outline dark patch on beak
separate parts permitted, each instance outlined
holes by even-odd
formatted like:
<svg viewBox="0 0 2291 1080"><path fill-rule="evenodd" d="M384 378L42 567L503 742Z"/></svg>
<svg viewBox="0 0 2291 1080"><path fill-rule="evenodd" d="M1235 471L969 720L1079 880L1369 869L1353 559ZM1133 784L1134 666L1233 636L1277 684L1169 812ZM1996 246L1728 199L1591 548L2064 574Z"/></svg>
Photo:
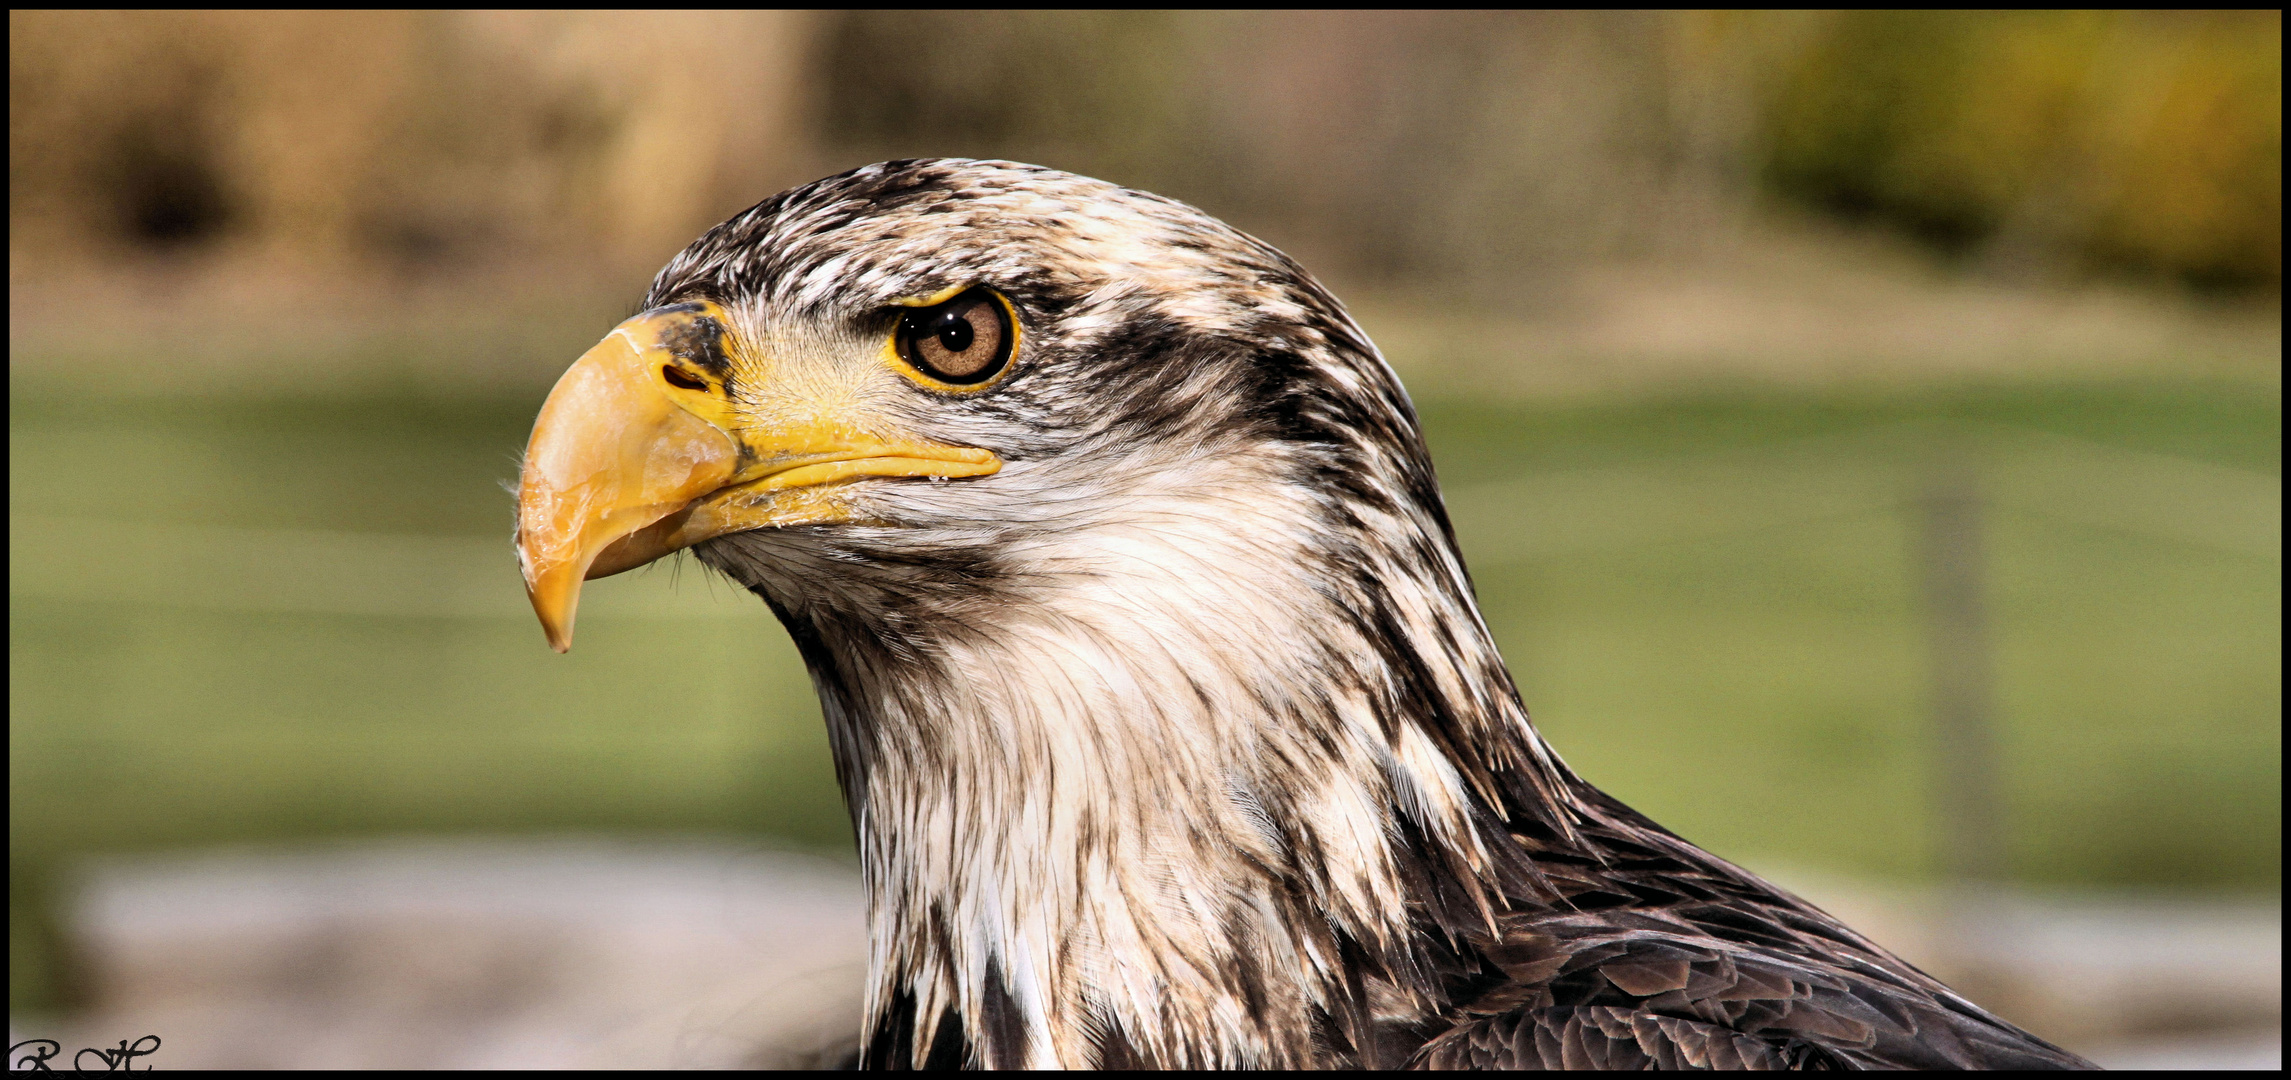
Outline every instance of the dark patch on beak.
<svg viewBox="0 0 2291 1080"><path fill-rule="evenodd" d="M723 344L727 328L713 316L705 314L706 308L696 303L669 305L644 314L651 316L672 313L694 313L695 318L674 320L665 326L658 346L678 360L710 373L719 383L729 375L730 361Z"/></svg>

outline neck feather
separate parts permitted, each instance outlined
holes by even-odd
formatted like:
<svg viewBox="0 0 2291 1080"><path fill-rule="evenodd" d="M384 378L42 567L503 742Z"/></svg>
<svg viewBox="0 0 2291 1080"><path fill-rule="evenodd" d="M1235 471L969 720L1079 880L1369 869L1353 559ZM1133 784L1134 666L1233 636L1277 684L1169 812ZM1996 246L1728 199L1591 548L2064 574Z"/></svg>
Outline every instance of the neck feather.
<svg viewBox="0 0 2291 1080"><path fill-rule="evenodd" d="M1424 1015L1438 993L1419 927L1455 930L1490 922L1495 883L1525 873L1508 833L1567 834L1572 818L1567 774L1532 731L1477 612L1439 511L1331 507L1232 455L1124 479L1119 501L1077 500L1053 527L1002 540L993 596L962 598L876 585L823 595L805 563L826 557L796 537L766 535L702 554L767 597L803 647L819 687L859 840L872 917L868 1063L1081 1067L1126 1064L1286 1067L1375 1059L1376 1028Z"/></svg>

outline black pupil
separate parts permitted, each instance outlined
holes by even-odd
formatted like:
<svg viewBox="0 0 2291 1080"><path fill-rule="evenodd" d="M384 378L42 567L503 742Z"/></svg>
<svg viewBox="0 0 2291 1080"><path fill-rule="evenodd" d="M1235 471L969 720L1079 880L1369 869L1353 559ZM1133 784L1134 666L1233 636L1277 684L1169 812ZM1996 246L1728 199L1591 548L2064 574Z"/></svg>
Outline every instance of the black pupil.
<svg viewBox="0 0 2291 1080"><path fill-rule="evenodd" d="M960 353L967 350L974 341L975 331L970 321L959 312L947 311L940 316L936 334L942 346L950 352Z"/></svg>

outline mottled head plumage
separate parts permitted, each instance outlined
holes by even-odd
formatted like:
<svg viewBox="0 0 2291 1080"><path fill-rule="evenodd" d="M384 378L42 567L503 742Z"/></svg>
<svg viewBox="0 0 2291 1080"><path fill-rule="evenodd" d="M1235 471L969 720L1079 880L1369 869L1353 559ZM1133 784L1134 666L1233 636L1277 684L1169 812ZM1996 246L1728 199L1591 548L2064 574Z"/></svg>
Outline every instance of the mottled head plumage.
<svg viewBox="0 0 2291 1080"><path fill-rule="evenodd" d="M957 286L986 285L1012 298L1028 331L1028 346L999 394L972 407L1030 426L1045 444L1058 447L1113 430L1132 437L1140 424L1159 425L1173 438L1217 439L1249 425L1318 426L1293 432L1303 438L1343 438L1369 423L1389 434L1414 434L1404 394L1367 339L1324 288L1285 255L1187 205L1089 178L1009 162L918 160L875 164L783 193L711 230L662 270L644 303L650 308L697 296L720 300L752 321L785 325L866 322L902 298L935 294Z"/></svg>

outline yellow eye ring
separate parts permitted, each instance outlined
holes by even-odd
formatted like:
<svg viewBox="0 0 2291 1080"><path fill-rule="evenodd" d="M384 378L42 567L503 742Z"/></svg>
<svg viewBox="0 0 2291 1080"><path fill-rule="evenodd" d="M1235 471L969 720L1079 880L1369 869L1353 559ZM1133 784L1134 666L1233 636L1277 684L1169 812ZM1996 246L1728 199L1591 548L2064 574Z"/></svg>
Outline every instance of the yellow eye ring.
<svg viewBox="0 0 2291 1080"><path fill-rule="evenodd" d="M931 295L897 302L898 306L908 309L900 314L885 345L887 358L900 373L927 387L948 393L972 393L999 383L1018 355L1023 331L1014 305L999 292L982 286L955 286Z"/></svg>

